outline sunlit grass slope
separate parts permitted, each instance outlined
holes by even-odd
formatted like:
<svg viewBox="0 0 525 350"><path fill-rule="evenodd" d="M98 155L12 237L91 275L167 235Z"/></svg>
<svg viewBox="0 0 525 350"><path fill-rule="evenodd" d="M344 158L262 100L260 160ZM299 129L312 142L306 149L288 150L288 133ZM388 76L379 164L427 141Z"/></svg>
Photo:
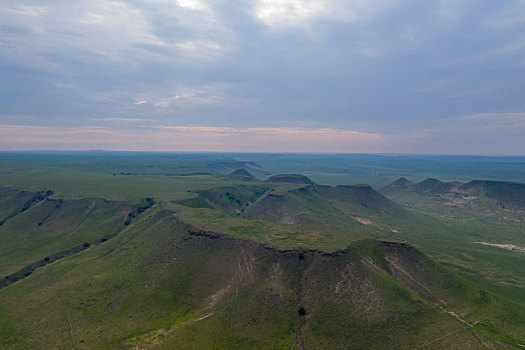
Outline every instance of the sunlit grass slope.
<svg viewBox="0 0 525 350"><path fill-rule="evenodd" d="M279 181L257 181L238 169L247 169L263 180L274 174L252 162L219 156L145 155L135 156L54 156L0 157L0 240L0 272L5 275L37 266L34 273L0 289L0 348L32 349L45 348L306 348L464 348L505 347L524 342L525 298L525 254L475 242L511 243L525 246L523 213L515 206L500 205L503 198L521 200L521 195L509 190L497 198L476 186L463 195L440 193L460 186L435 180L423 181L424 190L380 192L366 185L323 186L304 182L302 175L281 177ZM63 259L40 264L47 256ZM154 203L154 208L138 212ZM57 253L70 250L70 256Z"/></svg>
<svg viewBox="0 0 525 350"><path fill-rule="evenodd" d="M0 228L0 235L2 242L0 246L0 275L4 276L13 273L24 266L37 260L43 259L55 253L86 243L90 244L102 238L109 238L123 228L126 216L132 209L132 204L117 202L112 202L100 199L64 200L46 198L32 205L26 210L18 212L7 220Z"/></svg>
<svg viewBox="0 0 525 350"><path fill-rule="evenodd" d="M102 244L39 269L36 273L0 291L0 344L6 348L56 349L125 348L235 349L318 348L416 348L430 343L439 348L482 348L484 343L506 348L508 342L518 341L525 327L519 316L522 311L519 306L504 303L430 260L413 248L405 244L368 241L353 244L345 251L328 254L313 250L295 250L281 251L258 243L205 233L193 233L167 208L158 205L146 211L115 237ZM447 312L455 312L462 321Z"/></svg>

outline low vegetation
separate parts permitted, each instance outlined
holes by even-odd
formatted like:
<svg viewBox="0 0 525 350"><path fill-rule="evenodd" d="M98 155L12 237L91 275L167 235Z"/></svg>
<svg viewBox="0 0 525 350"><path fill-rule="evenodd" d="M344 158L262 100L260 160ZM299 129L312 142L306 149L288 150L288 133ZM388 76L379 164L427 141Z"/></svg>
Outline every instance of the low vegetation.
<svg viewBox="0 0 525 350"><path fill-rule="evenodd" d="M0 349L152 349L173 348L196 349L282 349L397 348L401 349L518 348L525 346L525 254L520 250L501 247L525 247L525 215L521 205L523 184L493 181L442 181L433 178L414 183L402 178L379 190L367 185L318 185L304 175L269 175L267 169L255 162L227 158L150 156L130 159L115 157L112 163L72 157L67 161L59 157L46 164L43 159L35 169L27 168L24 161L0 159L7 172L0 173L0 237L2 241L0 248Z"/></svg>

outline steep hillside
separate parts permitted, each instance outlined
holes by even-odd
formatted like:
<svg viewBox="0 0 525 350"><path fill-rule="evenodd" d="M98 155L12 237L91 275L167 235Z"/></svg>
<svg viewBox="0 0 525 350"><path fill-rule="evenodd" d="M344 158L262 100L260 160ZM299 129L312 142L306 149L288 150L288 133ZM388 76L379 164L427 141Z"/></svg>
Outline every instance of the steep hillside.
<svg viewBox="0 0 525 350"><path fill-rule="evenodd" d="M514 182L486 181L474 180L459 187L458 191L474 195L483 195L489 198L495 199L499 205L519 209L525 209L525 184Z"/></svg>
<svg viewBox="0 0 525 350"><path fill-rule="evenodd" d="M458 182L443 182L438 180L434 178L428 178L423 181L414 185L413 188L417 191L422 192L435 193L437 194L450 192L458 188L462 184Z"/></svg>
<svg viewBox="0 0 525 350"><path fill-rule="evenodd" d="M300 222L300 217L302 214L302 206L288 196L275 193L269 193L247 211L246 216L249 218L265 221L284 223L291 224Z"/></svg>
<svg viewBox="0 0 525 350"><path fill-rule="evenodd" d="M410 182L410 181L403 177L402 177L384 187L386 189L394 189L401 190L412 189L414 185L414 183Z"/></svg>
<svg viewBox="0 0 525 350"><path fill-rule="evenodd" d="M340 185L335 187L325 186L319 186L317 187L322 196L326 198L341 211L348 215L357 214L368 215L385 217L392 216L402 216L407 214L403 209L368 185Z"/></svg>
<svg viewBox="0 0 525 350"><path fill-rule="evenodd" d="M32 192L2 187L0 185L0 226L5 223L6 220L28 209L33 205L43 200L53 194L52 190L37 192Z"/></svg>
<svg viewBox="0 0 525 350"><path fill-rule="evenodd" d="M246 212L246 216L250 218L259 220L292 224L310 224L337 223L345 219L341 214L337 212L319 192L317 186L307 186L287 191L283 193L270 192L255 203Z"/></svg>
<svg viewBox="0 0 525 350"><path fill-rule="evenodd" d="M114 238L100 245L42 268L29 277L0 290L0 346L8 348L46 348L65 349L118 348L251 349L418 348L428 346L440 348L481 348L485 346L507 346L502 341L512 342L523 341L524 320L517 318L523 311L519 306L505 304L434 263L409 245L389 242L365 241L352 245L346 250L329 254L314 250L295 250L281 251L268 246L196 229L182 222L164 207L157 206L146 211Z"/></svg>
<svg viewBox="0 0 525 350"><path fill-rule="evenodd" d="M384 228L383 224L390 224L397 223L401 220L414 219L407 211L367 185L342 185L334 187L317 185L297 186L278 188L253 184L255 185L220 187L216 187L208 190L196 191L197 196L177 202L189 208L211 209L230 216L236 216L268 222L288 224L338 226L342 228L348 225L349 221Z"/></svg>
<svg viewBox="0 0 525 350"><path fill-rule="evenodd" d="M0 247L0 275L4 276L13 273L27 265L60 252L86 243L91 244L103 238L108 238L120 231L128 220L127 214L134 211L132 204L108 201L101 199L66 200L43 198L27 207L27 209L19 210L20 203L27 198L31 198L26 203L33 198L40 198L39 194L27 194L27 192L19 192L13 196L21 201L8 202L12 205L7 207L13 212L0 228L0 236L2 243ZM10 213L7 209L4 213Z"/></svg>
<svg viewBox="0 0 525 350"><path fill-rule="evenodd" d="M514 182L494 181L474 180L467 183L453 182L442 182L436 179L429 178L419 183L412 183L403 178L401 178L381 189L381 192L390 197L403 200L403 194L414 193L424 195L428 194L441 197L450 201L449 205L469 203L469 204L486 206L491 204L484 199L492 200L499 208L521 210L525 209L525 184Z"/></svg>
<svg viewBox="0 0 525 350"><path fill-rule="evenodd" d="M247 217L268 221L288 223L313 224L327 224L332 225L343 224L349 220L355 220L370 225L369 219L382 222L387 222L393 218L407 217L409 214L402 208L367 185L341 185L333 187L329 186L314 185L293 189L281 194L270 193L256 202L246 212Z"/></svg>
<svg viewBox="0 0 525 350"><path fill-rule="evenodd" d="M253 175L245 169L238 169L227 175L228 179L235 181L248 181L246 182L253 181L258 181L258 179Z"/></svg>
<svg viewBox="0 0 525 350"><path fill-rule="evenodd" d="M265 194L270 188L270 186L254 184L256 185L216 187L206 190L195 191L200 199L185 200L179 203L186 205L189 203L195 203L195 207L207 207L222 210L231 214L239 214L254 203L259 198Z"/></svg>

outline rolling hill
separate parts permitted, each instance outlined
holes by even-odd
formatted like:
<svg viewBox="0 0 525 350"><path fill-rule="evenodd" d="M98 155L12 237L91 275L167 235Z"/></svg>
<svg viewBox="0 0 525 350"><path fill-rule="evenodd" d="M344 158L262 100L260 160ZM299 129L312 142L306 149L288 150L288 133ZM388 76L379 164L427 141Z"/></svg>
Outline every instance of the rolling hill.
<svg viewBox="0 0 525 350"><path fill-rule="evenodd" d="M333 187L329 186L297 184L293 186L276 188L263 184L261 185L218 187L209 190L197 191L198 197L178 202L189 207L215 209L230 215L242 215L242 217L264 221L289 224L346 225L349 220L356 221L367 224L372 220L380 222L397 221L403 218L409 218L410 214L401 207L367 185L341 185Z"/></svg>
<svg viewBox="0 0 525 350"><path fill-rule="evenodd" d="M505 348L517 338L525 325L517 318L519 307L500 300L437 264L408 244L370 240L358 242L341 251L329 253L308 249L285 250L194 228L186 224L161 203L145 211L115 237L99 245L39 269L32 275L0 290L0 344L5 347L70 349L111 348L183 348L187 349L220 348L266 349L285 348L307 349L360 348L416 348L430 345L442 348L479 348L489 345Z"/></svg>
<svg viewBox="0 0 525 350"><path fill-rule="evenodd" d="M422 193L440 194L444 193L451 192L458 189L463 183L457 182L443 182L437 179L433 178L428 178L418 183L413 183L405 178L399 178L399 179L384 187L383 189L398 190L404 190L417 192Z"/></svg>
<svg viewBox="0 0 525 350"><path fill-rule="evenodd" d="M26 158L3 160L0 176L0 242L0 349L442 349L520 348L525 345L525 297L523 213L519 205L524 198L521 183L474 181L468 183L444 182L431 178L416 184L402 178L378 192L369 185L320 185L291 169L260 170L248 160L237 162L233 157L149 155L79 158L76 163L60 157L44 158L45 165L27 164ZM285 173L263 181L251 178L251 172L261 178L278 171Z"/></svg>

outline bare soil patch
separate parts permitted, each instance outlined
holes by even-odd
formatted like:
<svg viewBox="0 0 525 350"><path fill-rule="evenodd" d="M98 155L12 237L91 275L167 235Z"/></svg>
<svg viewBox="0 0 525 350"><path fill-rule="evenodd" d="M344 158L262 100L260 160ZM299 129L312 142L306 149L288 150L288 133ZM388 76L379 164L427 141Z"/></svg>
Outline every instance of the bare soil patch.
<svg viewBox="0 0 525 350"><path fill-rule="evenodd" d="M515 251L524 252L525 254L525 247L518 246L511 244L499 244L483 242L474 242L474 243L483 245L492 246L508 250Z"/></svg>

